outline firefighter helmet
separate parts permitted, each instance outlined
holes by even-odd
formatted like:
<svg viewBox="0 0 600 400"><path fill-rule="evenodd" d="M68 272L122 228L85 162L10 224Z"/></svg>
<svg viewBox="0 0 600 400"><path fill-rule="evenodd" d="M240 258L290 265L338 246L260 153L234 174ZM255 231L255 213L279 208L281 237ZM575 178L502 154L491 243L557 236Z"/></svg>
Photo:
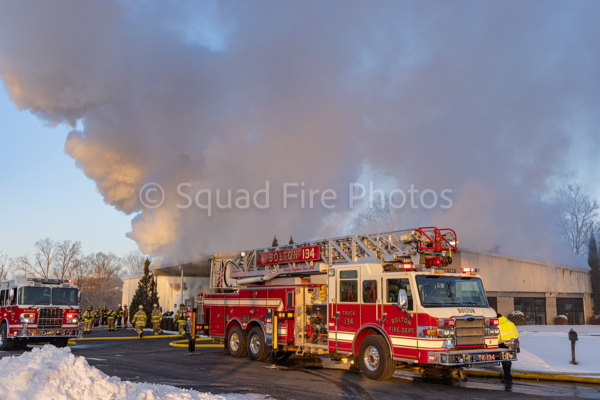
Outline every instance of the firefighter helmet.
<svg viewBox="0 0 600 400"><path fill-rule="evenodd" d="M138 309L139 307L139 309L143 309L143 305L139 305Z"/></svg>

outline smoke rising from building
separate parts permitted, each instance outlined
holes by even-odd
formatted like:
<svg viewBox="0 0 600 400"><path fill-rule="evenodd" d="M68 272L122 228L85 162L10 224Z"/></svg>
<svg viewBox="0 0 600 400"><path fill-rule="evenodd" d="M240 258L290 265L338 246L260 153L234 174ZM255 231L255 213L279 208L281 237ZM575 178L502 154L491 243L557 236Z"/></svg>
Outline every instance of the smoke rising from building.
<svg viewBox="0 0 600 400"><path fill-rule="evenodd" d="M544 201L555 185L572 179L579 169L589 169L597 159L600 142L597 107L600 91L598 3L496 2L368 2L196 2L158 3L109 1L77 3L66 1L3 1L0 17L0 74L11 99L20 109L31 111L47 124L69 123L73 129L66 139L65 150L88 177L94 180L105 202L132 216L132 237L144 252L183 261L209 252L268 245L274 234L300 241L319 236L346 234L343 221L350 219L348 184L363 179L366 171L403 189L413 184L422 191L451 189L454 203L450 209L420 209L406 215L406 226L432 225L456 228L462 246L485 251L497 248L508 254L552 259L557 253L552 203ZM227 190L247 189L251 194L265 187L266 180L271 184L270 208L217 209L210 218L198 206L183 210L176 205L186 202L178 194L179 183L189 182L185 193L219 189L224 203ZM284 210L282 189L285 182L305 183L297 189L332 189L339 195L335 211L319 205L303 210L297 201ZM159 183L167 195L161 208L144 208L138 192L148 182Z"/></svg>

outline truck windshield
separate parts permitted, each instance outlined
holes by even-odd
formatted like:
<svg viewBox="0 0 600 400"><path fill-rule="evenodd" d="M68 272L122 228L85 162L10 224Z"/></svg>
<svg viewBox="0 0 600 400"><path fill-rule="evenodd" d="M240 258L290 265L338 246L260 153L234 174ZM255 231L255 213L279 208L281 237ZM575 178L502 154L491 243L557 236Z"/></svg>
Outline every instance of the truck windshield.
<svg viewBox="0 0 600 400"><path fill-rule="evenodd" d="M487 307L487 302L481 279L474 277L466 277L431 275L417 275L416 280L421 303L425 307L442 307L451 305L462 306L470 306Z"/></svg>
<svg viewBox="0 0 600 400"><path fill-rule="evenodd" d="M23 287L19 288L18 303L21 305L51 305L51 287Z"/></svg>
<svg viewBox="0 0 600 400"><path fill-rule="evenodd" d="M68 288L52 288L52 305L65 305L74 306L78 304L78 289Z"/></svg>

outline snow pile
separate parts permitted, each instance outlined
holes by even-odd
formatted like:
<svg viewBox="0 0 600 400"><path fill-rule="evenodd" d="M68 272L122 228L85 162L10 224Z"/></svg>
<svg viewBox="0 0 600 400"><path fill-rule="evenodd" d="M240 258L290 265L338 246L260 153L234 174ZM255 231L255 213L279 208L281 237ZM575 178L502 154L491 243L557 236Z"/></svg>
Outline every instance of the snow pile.
<svg viewBox="0 0 600 400"><path fill-rule="evenodd" d="M35 348L30 352L24 353L18 356L4 357L0 360L0 399L7 400L19 400L23 399L40 400L180 400L227 400L245 398L265 398L260 395L228 395L222 396L181 389L170 386L122 381L117 377L109 377L97 369L90 366L84 357L76 357L72 355L69 348L60 349L50 345L46 345L42 348Z"/></svg>

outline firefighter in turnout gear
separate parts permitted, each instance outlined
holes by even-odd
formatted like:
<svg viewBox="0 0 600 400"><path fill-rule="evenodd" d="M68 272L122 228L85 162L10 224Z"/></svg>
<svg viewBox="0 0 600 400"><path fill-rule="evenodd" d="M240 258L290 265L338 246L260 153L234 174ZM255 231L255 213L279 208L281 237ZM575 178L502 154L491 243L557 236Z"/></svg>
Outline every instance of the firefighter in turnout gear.
<svg viewBox="0 0 600 400"><path fill-rule="evenodd" d="M105 304L104 306L101 313L102 318L101 323L101 325L106 327L108 323L107 317L109 312Z"/></svg>
<svg viewBox="0 0 600 400"><path fill-rule="evenodd" d="M183 337L184 336L187 323L187 315L184 304L182 302L179 309L176 314L175 314L173 319L177 323L178 327L178 333L179 337Z"/></svg>
<svg viewBox="0 0 600 400"><path fill-rule="evenodd" d="M499 338L498 336L499 347L502 347L511 349L515 349L520 353L518 337L518 332L515 324L502 315L498 313L497 317L499 320ZM504 373L502 380L505 383L512 383L513 379L512 378L511 371L512 361L502 361L502 365Z"/></svg>
<svg viewBox="0 0 600 400"><path fill-rule="evenodd" d="M100 323L101 314L100 307L98 307L94 313L94 317L93 324L94 327L98 327Z"/></svg>
<svg viewBox="0 0 600 400"><path fill-rule="evenodd" d="M82 318L84 322L84 333L91 333L92 331L92 327L94 316L93 310L92 306L89 306L87 310L83 315Z"/></svg>
<svg viewBox="0 0 600 400"><path fill-rule="evenodd" d="M123 311L123 310L120 304L119 303L118 308L116 311L116 328L119 329L122 327Z"/></svg>
<svg viewBox="0 0 600 400"><path fill-rule="evenodd" d="M110 310L112 311L108 312L107 318L108 322L108 331L115 331L115 326L116 310Z"/></svg>
<svg viewBox="0 0 600 400"><path fill-rule="evenodd" d="M123 315L123 319L124 327L127 328L128 324L129 315L128 306L126 305L124 305Z"/></svg>
<svg viewBox="0 0 600 400"><path fill-rule="evenodd" d="M132 325L134 325L138 334L139 338L143 338L143 329L145 328L147 321L147 316L143 309L142 305L139 306L139 311L135 314L133 319L132 320Z"/></svg>
<svg viewBox="0 0 600 400"><path fill-rule="evenodd" d="M162 320L162 316L157 304L153 304L153 310L151 316L151 321L153 325L153 330L155 335L157 335L162 333L160 326Z"/></svg>

